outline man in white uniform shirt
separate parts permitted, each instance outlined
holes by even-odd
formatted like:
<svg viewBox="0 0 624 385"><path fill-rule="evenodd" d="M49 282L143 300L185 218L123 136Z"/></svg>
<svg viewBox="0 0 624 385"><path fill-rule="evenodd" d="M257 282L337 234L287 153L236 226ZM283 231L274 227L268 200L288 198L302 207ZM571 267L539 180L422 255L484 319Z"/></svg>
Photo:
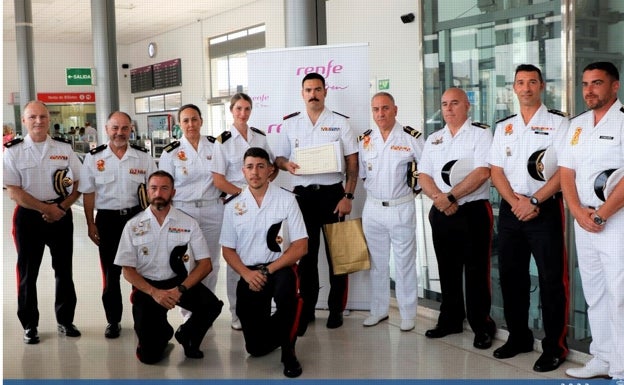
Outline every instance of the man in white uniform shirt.
<svg viewBox="0 0 624 385"><path fill-rule="evenodd" d="M308 252L299 262L299 270L301 283L300 290L304 303L301 324L298 334L303 336L309 323L315 319L315 309L320 288L318 272L318 251L320 243L320 234L323 224L334 223L351 212L353 196L357 181L358 171L357 139L346 118L341 114L328 110L325 106L326 90L324 77L317 73L309 73L303 78L301 94L307 107L304 113L296 112L285 117L278 147L275 152L276 157L275 166L292 173L296 185L294 191L305 221L309 237ZM295 149L318 146L338 142L346 163L346 180L344 187L342 183L345 173L338 172L317 174L298 175L299 165L293 161ZM333 275L328 249L326 244L326 255L328 259L330 288L328 299L329 315L326 326L333 329L343 325L343 314L348 296L348 275Z"/></svg>
<svg viewBox="0 0 624 385"><path fill-rule="evenodd" d="M243 170L248 186L239 196L226 205L221 240L223 255L228 263L241 277L238 283L236 312L241 319L246 349L253 356L263 356L281 346L281 360L284 365L284 376L297 378L303 372L295 354L295 345L301 302L297 292L296 262L307 252L307 234L301 213L293 195L268 182L273 168L268 154L264 149L252 147L245 152ZM284 237L272 236L270 230L275 225L282 226L292 242L289 246L272 248L284 241ZM271 303L274 299L277 310L272 314Z"/></svg>
<svg viewBox="0 0 624 385"><path fill-rule="evenodd" d="M620 169L624 167L624 107L617 97L620 87L619 72L612 62L596 62L584 67L582 78L583 96L589 110L572 119L563 154L559 161L563 194L574 220L575 237L579 269L583 285L583 291L588 307L588 315L592 337L590 352L594 357L583 367L566 369L566 374L576 378L611 377L615 379L624 379L624 212L624 179L620 180L603 202L594 189L594 182L600 173L606 170Z"/></svg>
<svg viewBox="0 0 624 385"><path fill-rule="evenodd" d="M129 140L132 122L130 116L123 112L117 111L110 114L106 124L106 133L109 138L109 142L93 149L86 156L82 165L80 190L83 194L84 209L88 230L88 236L98 248L103 281L102 301L108 323L104 333L106 338L116 338L120 335L123 306L120 284L121 268L114 264L120 237L126 222L142 209L137 192L141 184L146 184L148 175L157 170L156 164L145 148L129 144ZM94 209L97 209L97 216L94 216Z"/></svg>
<svg viewBox="0 0 624 385"><path fill-rule="evenodd" d="M566 358L569 349L566 343L569 299L568 284L567 257L564 244L564 216L562 196L560 192L559 172L555 172L548 180L537 180L529 174L527 163L535 151L549 149L559 151L568 127L568 120L562 112L548 109L541 101L541 94L544 90L545 84L540 70L533 65L523 64L516 68L513 87L520 105L520 112L498 121L490 152L491 178L501 197L498 231L499 237L499 269L505 319L509 333L508 341L494 352L494 358L505 359L533 350L534 338L529 326L529 313L531 284L529 274L530 259L532 254L538 270L541 305L545 336L542 342L543 353L533 366L534 371L543 372L555 370Z"/></svg>
<svg viewBox="0 0 624 385"><path fill-rule="evenodd" d="M410 127L404 127L396 121L398 109L392 96L384 91L373 96L371 103L372 112L377 128L364 132L359 141L359 174L363 181L367 194L362 216L363 229L371 256L371 275L372 294L370 316L362 323L366 327L373 326L388 318L390 299L390 269L389 264L391 248L393 252L396 270L395 289L400 314L402 319L400 329L404 331L412 330L415 326L414 321L417 305L416 241L415 237L416 223L414 195L413 188L407 185L407 169L409 163L420 160L424 142L421 132Z"/></svg>
<svg viewBox="0 0 624 385"><path fill-rule="evenodd" d="M489 180L490 172L487 160L492 138L489 126L471 121L468 116L470 103L465 92L457 88L449 88L441 97L441 110L446 124L444 128L431 134L426 142L421 161L418 166L420 184L424 192L433 202L429 215L441 284L442 302L436 327L426 331L427 338L441 338L449 334L463 332L463 322L466 317L475 334L473 346L480 349L490 348L496 331L496 325L490 316L491 298L490 258L493 223L492 210L489 200L490 186ZM471 167L465 178L454 185L449 185L450 178L444 179L445 166L452 161L469 163ZM466 300L464 306L464 283Z"/></svg>
<svg viewBox="0 0 624 385"><path fill-rule="evenodd" d="M155 364L164 358L168 342L174 334L173 328L167 320L167 312L178 305L193 313L175 332L175 339L183 346L186 357L197 359L203 358L203 353L199 348L206 333L220 313L223 303L200 281L211 272L211 261L206 241L196 220L171 205L175 193L173 177L165 171L159 170L150 175L147 188L150 206L127 222L122 235L115 261L122 269L124 277L133 287L132 297L134 326L138 341L136 355L140 362L147 364ZM192 257L196 261L194 268L188 273L183 263Z"/></svg>

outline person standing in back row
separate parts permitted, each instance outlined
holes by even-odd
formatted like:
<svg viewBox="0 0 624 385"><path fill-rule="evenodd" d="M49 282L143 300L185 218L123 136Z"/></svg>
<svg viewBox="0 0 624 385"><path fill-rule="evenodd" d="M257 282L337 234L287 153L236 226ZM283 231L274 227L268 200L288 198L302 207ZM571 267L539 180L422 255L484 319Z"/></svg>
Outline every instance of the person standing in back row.
<svg viewBox="0 0 624 385"><path fill-rule="evenodd" d="M297 112L284 117L280 144L276 152L276 166L294 175L296 185L294 190L305 221L308 237L308 252L299 262L299 270L301 283L300 290L304 303L301 323L298 334L304 336L308 323L315 319L315 309L319 294L318 253L320 242L320 234L323 224L334 223L351 212L358 175L358 156L357 139L345 116L331 111L324 106L327 93L324 77L317 73L309 73L303 78L301 94L307 108L304 113ZM318 174L298 175L299 165L293 160L296 148L312 147L338 142L342 156L346 163L346 180L343 188L345 173L337 172ZM330 313L325 326L332 329L342 326L348 291L348 275L333 275L328 249L326 244L326 254L328 259L330 288L328 303Z"/></svg>

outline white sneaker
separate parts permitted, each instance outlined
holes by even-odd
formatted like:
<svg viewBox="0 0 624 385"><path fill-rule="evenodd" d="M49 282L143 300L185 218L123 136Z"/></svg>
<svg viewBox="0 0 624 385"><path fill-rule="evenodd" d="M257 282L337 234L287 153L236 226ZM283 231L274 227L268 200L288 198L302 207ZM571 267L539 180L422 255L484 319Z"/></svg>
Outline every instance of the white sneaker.
<svg viewBox="0 0 624 385"><path fill-rule="evenodd" d="M242 325L239 318L234 316L233 316L231 324L231 328L234 330L242 330Z"/></svg>
<svg viewBox="0 0 624 385"><path fill-rule="evenodd" d="M610 378L608 374L609 368L607 363L597 358L593 358L582 367L573 368L569 368L564 372L569 376L575 378L583 379L600 378Z"/></svg>
<svg viewBox="0 0 624 385"><path fill-rule="evenodd" d="M401 332L402 331L410 331L414 329L415 328L415 324L414 320L410 319L402 319L400 327Z"/></svg>
<svg viewBox="0 0 624 385"><path fill-rule="evenodd" d="M386 315L378 316L371 315L367 318L364 320L363 325L365 327L369 327L374 326L383 321L388 319L389 317L387 314Z"/></svg>

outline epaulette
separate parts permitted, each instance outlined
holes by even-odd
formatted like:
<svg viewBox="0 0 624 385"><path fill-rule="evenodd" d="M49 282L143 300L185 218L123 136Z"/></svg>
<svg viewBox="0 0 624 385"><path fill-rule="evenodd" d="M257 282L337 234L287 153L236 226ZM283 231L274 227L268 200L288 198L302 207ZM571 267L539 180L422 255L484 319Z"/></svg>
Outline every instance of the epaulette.
<svg viewBox="0 0 624 385"><path fill-rule="evenodd" d="M90 150L89 153L92 155L94 155L106 149L107 148L107 144L103 144L101 145L96 147Z"/></svg>
<svg viewBox="0 0 624 385"><path fill-rule="evenodd" d="M64 137L52 137L53 140L65 143L71 145L71 140L63 138Z"/></svg>
<svg viewBox="0 0 624 385"><path fill-rule="evenodd" d="M343 117L347 119L349 119L349 116L347 116L338 112L334 111L332 111L333 113Z"/></svg>
<svg viewBox="0 0 624 385"><path fill-rule="evenodd" d="M620 108L620 112L624 113L624 106Z"/></svg>
<svg viewBox="0 0 624 385"><path fill-rule="evenodd" d="M362 134L358 136L357 140L358 142L364 139L364 138L372 133L372 129L370 129L366 131Z"/></svg>
<svg viewBox="0 0 624 385"><path fill-rule="evenodd" d="M511 115L510 115L501 119L497 120L496 123L497 124L514 117L518 114L513 114Z"/></svg>
<svg viewBox="0 0 624 385"><path fill-rule="evenodd" d="M4 147L7 148L11 147L22 142L23 142L24 139L22 138L16 138L4 144Z"/></svg>
<svg viewBox="0 0 624 385"><path fill-rule="evenodd" d="M259 129L254 127L250 127L251 130L261 135L266 136L266 133L263 131Z"/></svg>
<svg viewBox="0 0 624 385"><path fill-rule="evenodd" d="M404 126L403 128L404 132L414 137L414 138L418 138L423 134L420 131L409 126Z"/></svg>
<svg viewBox="0 0 624 385"><path fill-rule="evenodd" d="M216 140L216 138L212 136L209 135L206 137L209 142L214 143Z"/></svg>
<svg viewBox="0 0 624 385"><path fill-rule="evenodd" d="M223 205L225 205L227 204L241 195L241 194L242 193L238 192L234 194L229 196L229 197L223 199Z"/></svg>
<svg viewBox="0 0 624 385"><path fill-rule="evenodd" d="M561 111L554 109L548 109L548 112L553 114L558 115L562 117L568 117L568 114L562 111Z"/></svg>
<svg viewBox="0 0 624 385"><path fill-rule="evenodd" d="M287 120L287 119L291 118L300 114L300 111L296 112L290 114L283 117L283 120Z"/></svg>
<svg viewBox="0 0 624 385"><path fill-rule="evenodd" d="M570 119L570 120L574 119L579 116L592 110L586 110L578 114L571 118Z"/></svg>
<svg viewBox="0 0 624 385"><path fill-rule="evenodd" d="M232 135L230 131L225 131L219 135L215 140L222 144L226 142L227 140L231 138Z"/></svg>
<svg viewBox="0 0 624 385"><path fill-rule="evenodd" d="M147 153L149 150L146 148L145 147L134 144L130 144L130 148L131 147L137 150Z"/></svg>
<svg viewBox="0 0 624 385"><path fill-rule="evenodd" d="M483 129L487 129L491 127L490 126L484 123L476 122L472 122L472 125Z"/></svg>
<svg viewBox="0 0 624 385"><path fill-rule="evenodd" d="M170 152L172 151L176 148L180 146L180 141L177 141L177 140L170 143L162 149L166 152Z"/></svg>

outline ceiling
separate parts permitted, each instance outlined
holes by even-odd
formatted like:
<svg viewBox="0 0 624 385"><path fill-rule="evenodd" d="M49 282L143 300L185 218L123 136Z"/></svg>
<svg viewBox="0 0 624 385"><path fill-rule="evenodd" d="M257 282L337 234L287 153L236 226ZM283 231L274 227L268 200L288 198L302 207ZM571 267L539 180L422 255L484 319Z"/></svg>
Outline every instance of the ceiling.
<svg viewBox="0 0 624 385"><path fill-rule="evenodd" d="M245 5L257 0L116 0L115 5L117 44L131 44L196 22ZM92 40L91 29L91 1L85 0L31 0L32 7L33 33L35 43L52 42L81 43L90 44ZM8 41L15 41L15 23L14 0L3 0L3 40Z"/></svg>

